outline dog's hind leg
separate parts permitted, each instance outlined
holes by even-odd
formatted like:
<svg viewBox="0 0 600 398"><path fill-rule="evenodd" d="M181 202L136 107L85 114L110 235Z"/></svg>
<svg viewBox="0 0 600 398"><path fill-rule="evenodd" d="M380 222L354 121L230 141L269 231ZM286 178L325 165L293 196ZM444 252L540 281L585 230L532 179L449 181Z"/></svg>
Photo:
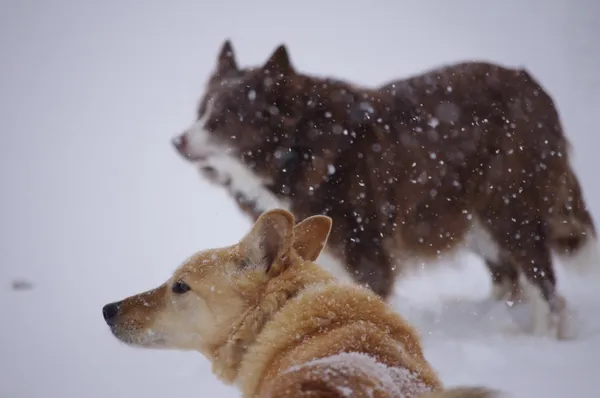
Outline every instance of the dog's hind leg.
<svg viewBox="0 0 600 398"><path fill-rule="evenodd" d="M495 237L513 264L517 265L519 270L524 276L522 286L529 301L532 305L532 333L536 335L542 335L560 339L566 338L567 324L569 317L565 300L557 291L556 282L550 251L541 227L541 223L536 218L515 223L519 228L512 227L505 230L501 228L507 225L501 222L489 225Z"/></svg>
<svg viewBox="0 0 600 398"><path fill-rule="evenodd" d="M548 240L542 221L536 211L537 203L535 193L525 191L513 196L517 199L506 201L507 197L513 197L510 191L499 191L491 196L485 207L481 208L479 215L482 225L490 234L499 247L499 252L514 265L524 277L521 286L532 308L532 333L536 335L551 335L555 338L566 338L567 326L569 315L565 300L559 293L556 287L556 279Z"/></svg>
<svg viewBox="0 0 600 398"><path fill-rule="evenodd" d="M556 286L556 280L550 251L543 238L538 240L532 239L518 250L514 250L512 254L519 265L525 277L526 281L523 286L532 306L532 332L536 335L545 335L561 339L567 338L567 324L569 317L565 299L559 293Z"/></svg>

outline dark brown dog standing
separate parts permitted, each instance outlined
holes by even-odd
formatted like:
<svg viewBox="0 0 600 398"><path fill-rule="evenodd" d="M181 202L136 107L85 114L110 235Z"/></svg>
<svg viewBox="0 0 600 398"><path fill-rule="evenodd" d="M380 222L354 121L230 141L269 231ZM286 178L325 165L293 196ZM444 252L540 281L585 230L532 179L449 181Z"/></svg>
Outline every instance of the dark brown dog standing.
<svg viewBox="0 0 600 398"><path fill-rule="evenodd" d="M534 334L561 334L567 315L565 301L557 291L551 255L552 250L572 262L590 265L597 259L596 232L578 181L569 163L569 146L552 99L526 71L480 62L468 62L448 66L374 89L359 88L343 81L300 74L293 68L284 45L279 47L262 67L238 68L230 42L223 45L214 74L210 78L198 110L197 121L173 142L179 152L217 183L227 187L240 205L254 220L266 209L286 206L300 219L312 214L326 214L334 220L328 251L348 267L356 281L366 284L384 298L391 294L396 271L412 260L427 261L466 246L483 257L492 273L496 298L517 294L521 274L534 305L533 317Z"/></svg>

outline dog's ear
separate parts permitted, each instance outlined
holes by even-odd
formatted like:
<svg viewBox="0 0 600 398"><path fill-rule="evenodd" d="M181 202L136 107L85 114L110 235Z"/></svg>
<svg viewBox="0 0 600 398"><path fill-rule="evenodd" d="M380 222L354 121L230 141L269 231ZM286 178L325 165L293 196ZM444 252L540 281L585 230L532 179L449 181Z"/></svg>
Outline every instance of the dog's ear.
<svg viewBox="0 0 600 398"><path fill-rule="evenodd" d="M236 71L238 70L237 61L236 63L235 57L234 50L230 40L226 40L222 45L219 55L217 59L217 73L222 74L226 74L227 72Z"/></svg>
<svg viewBox="0 0 600 398"><path fill-rule="evenodd" d="M290 75L294 72L286 46L282 44L276 48L263 67L264 70L269 72L271 75L280 76L286 76Z"/></svg>
<svg viewBox="0 0 600 398"><path fill-rule="evenodd" d="M307 218L299 223L294 228L294 240L293 247L297 254L303 259L307 261L313 262L317 259L327 242L332 225L332 218L321 215L316 215Z"/></svg>
<svg viewBox="0 0 600 398"><path fill-rule="evenodd" d="M263 213L258 219L250 231L240 242L239 246L240 250L240 254L250 266L257 266L264 267L268 273L275 265L285 266L289 258L293 243L294 223L294 218L292 214L287 211L280 209L275 209Z"/></svg>

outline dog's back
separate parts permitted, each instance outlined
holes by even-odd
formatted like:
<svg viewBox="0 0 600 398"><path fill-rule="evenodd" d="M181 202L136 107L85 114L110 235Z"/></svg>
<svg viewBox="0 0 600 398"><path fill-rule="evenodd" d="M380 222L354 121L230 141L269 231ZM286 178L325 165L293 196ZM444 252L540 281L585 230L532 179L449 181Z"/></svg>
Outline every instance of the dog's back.
<svg viewBox="0 0 600 398"><path fill-rule="evenodd" d="M430 391L430 387L417 378L404 368L388 367L370 356L353 352L340 354L309 362L302 365L293 367L276 378L267 393L267 397L346 397L350 396L360 398L383 397L415 397Z"/></svg>
<svg viewBox="0 0 600 398"><path fill-rule="evenodd" d="M436 154L435 160L440 160L450 167L461 163L474 171L469 177L473 189L469 194L477 196L478 202L472 207L489 207L490 198L485 196L486 187L501 187L506 197L514 187L523 186L519 196L529 195L534 209L544 219L551 247L558 252L576 251L596 229L587 210L577 177L570 163L571 145L564 132L554 101L540 83L524 69L514 69L483 62L464 62L431 70L420 75L386 84L378 89L394 98L397 113L406 108L418 118L432 118L436 129L435 137L428 134L414 134L415 146ZM457 133L454 125L470 127ZM427 158L425 153L419 153L418 158ZM439 149L434 142L440 142ZM451 192L446 196L457 195ZM472 165L467 164L470 157Z"/></svg>
<svg viewBox="0 0 600 398"><path fill-rule="evenodd" d="M374 294L366 289L357 286L341 284L337 281L309 286L291 300L268 322L252 347L248 351L239 373L245 376L242 385L245 396L270 397L392 397L403 398L418 397L425 393L442 391L442 385L433 369L424 357L421 345L416 331ZM467 394L456 397L471 397ZM304 267L318 267L305 264Z"/></svg>

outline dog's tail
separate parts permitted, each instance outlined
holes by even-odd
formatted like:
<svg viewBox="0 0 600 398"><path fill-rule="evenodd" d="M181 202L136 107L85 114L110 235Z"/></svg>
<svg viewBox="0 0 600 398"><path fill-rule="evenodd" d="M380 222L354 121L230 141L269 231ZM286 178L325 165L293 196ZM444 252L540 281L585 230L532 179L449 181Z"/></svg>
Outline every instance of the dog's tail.
<svg viewBox="0 0 600 398"><path fill-rule="evenodd" d="M509 398L509 395L501 391L483 387L455 387L439 391L426 393L418 397L420 398Z"/></svg>
<svg viewBox="0 0 600 398"><path fill-rule="evenodd" d="M533 76L523 69L519 71L521 84L514 88L522 91L521 95L517 92L511 94L514 98L525 97L534 100L533 106L529 106L525 103L512 107L515 118L523 122L530 133L525 135L524 145L534 149L532 159L536 164L533 182L538 193L539 214L548 244L564 265L579 271L585 271L595 268L600 269L600 252L594 222L588 210L579 181L572 166L573 148L565 133L555 104L549 94ZM542 131L539 126L545 126ZM541 108L545 112L538 112Z"/></svg>
<svg viewBox="0 0 600 398"><path fill-rule="evenodd" d="M600 248L598 242L595 225L584 198L580 184L577 177L568 160L568 154L560 158L554 158L560 163L559 167L549 171L545 192L541 200L541 212L546 237L551 248L558 256L561 262L566 266L581 272L600 267Z"/></svg>

